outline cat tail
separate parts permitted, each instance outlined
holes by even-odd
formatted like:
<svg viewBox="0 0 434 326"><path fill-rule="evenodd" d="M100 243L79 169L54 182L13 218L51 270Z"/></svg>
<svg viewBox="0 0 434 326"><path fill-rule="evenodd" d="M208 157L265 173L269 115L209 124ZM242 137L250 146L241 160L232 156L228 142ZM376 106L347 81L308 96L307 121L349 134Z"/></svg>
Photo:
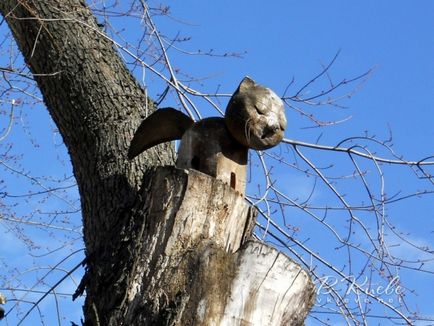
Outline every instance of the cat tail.
<svg viewBox="0 0 434 326"><path fill-rule="evenodd" d="M155 111L142 122L135 133L130 145L127 158L132 159L144 151L152 147L161 143L178 139L181 139L186 130L191 127L194 122L191 118L180 111L172 108L163 108Z"/></svg>

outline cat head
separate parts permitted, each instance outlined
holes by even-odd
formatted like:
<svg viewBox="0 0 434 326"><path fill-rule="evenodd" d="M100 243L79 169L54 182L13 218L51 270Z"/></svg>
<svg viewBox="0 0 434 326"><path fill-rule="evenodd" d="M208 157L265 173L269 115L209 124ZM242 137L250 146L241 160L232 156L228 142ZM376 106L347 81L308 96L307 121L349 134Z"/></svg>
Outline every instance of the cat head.
<svg viewBox="0 0 434 326"><path fill-rule="evenodd" d="M285 130L287 123L284 111L284 104L277 94L270 89L259 85L249 77L245 77L241 82L236 91L231 98L226 109L225 118L226 125L230 133L238 142L247 147L258 150L267 149L277 145L283 139Z"/></svg>

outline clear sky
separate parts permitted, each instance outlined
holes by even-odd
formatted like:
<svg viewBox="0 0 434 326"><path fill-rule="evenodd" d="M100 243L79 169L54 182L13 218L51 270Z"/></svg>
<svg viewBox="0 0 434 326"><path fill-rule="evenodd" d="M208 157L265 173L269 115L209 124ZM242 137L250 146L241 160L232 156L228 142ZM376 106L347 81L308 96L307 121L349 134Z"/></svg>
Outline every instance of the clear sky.
<svg viewBox="0 0 434 326"><path fill-rule="evenodd" d="M339 57L329 73L335 82L354 77L372 68L374 73L350 99L339 102L348 109L320 107L307 110L326 120L338 120L351 116L348 122L325 128L305 129L313 124L292 110L287 110L288 124L286 138L314 142L320 137L320 144L335 145L344 138L369 134L384 140L392 133L394 150L408 159L418 160L434 154L434 127L433 84L434 78L434 43L431 35L434 29L434 3L430 1L326 1L271 1L266 4L261 1L221 1L217 2L177 1L168 2L175 21L156 20L166 35L175 36L178 32L183 36L190 36L191 40L180 46L189 51L212 49L216 52L237 51L244 54L242 59L214 59L211 64L207 58L179 55L172 49L174 66L191 75L210 78L201 81L205 90L218 89L230 93L244 75L250 75L259 82L272 88L281 95L294 77L289 93L294 93L314 76L340 51ZM408 233L408 240L433 248L433 196L420 200L410 200L386 209L391 221ZM432 295L424 290L434 286L433 277L415 273L403 280L419 294L409 299L421 315L433 317ZM410 170L388 170L385 185L389 195L399 192L408 193L426 187L432 190L432 185L418 181ZM277 175L294 198L309 194L313 182L287 170ZM313 226L304 222L305 217L290 215L303 230L299 233L300 239L318 238L318 248L331 239L311 231ZM402 257L433 259L432 255L419 255L406 246L396 247L402 242L389 234L390 243L397 252L403 253ZM339 164L337 157L324 157L324 162L318 153L308 152L318 165ZM331 205L332 199L321 189L316 192L317 202ZM363 191L361 183L353 182L346 188L356 196ZM326 256L333 260L340 259L331 250ZM312 86L311 92L319 91L325 84ZM388 321L370 319L376 324L386 325ZM377 181L371 178L369 186L377 187ZM319 324L315 319L309 319L307 325ZM332 96L344 95L345 91L337 92ZM331 319L335 325L338 319Z"/></svg>
<svg viewBox="0 0 434 326"><path fill-rule="evenodd" d="M294 78L288 93L293 94L320 71L340 51L337 60L330 70L330 77L336 82L362 74L373 68L369 77L351 97L340 102L346 108L320 107L302 107L325 121L352 118L344 123L322 128L308 128L314 124L294 110L287 109L288 126L286 133L287 138L334 146L343 139L354 136L375 135L380 139L387 139L391 130L395 151L410 160L418 160L434 154L434 91L434 2L430 0L408 1L346 1L342 0L270 1L199 1L164 1L170 8L170 17L156 17L155 22L164 36L171 37L190 37L189 41L174 45L185 51L211 51L215 54L236 52L242 54L242 58L184 55L172 47L168 52L181 80L184 73L201 79L191 86L204 92L232 93L244 75L252 76L257 82L270 87L281 95ZM23 108L17 124L8 141L14 144L12 154L26 153L17 165L37 175L53 174L58 180L70 176L71 172L66 153L59 137L52 134L53 124L42 109ZM392 205L387 209L390 219L403 230L408 230L408 237L422 246L434 247L433 226L434 198L425 196ZM405 281L418 295L407 295L410 305L424 316L434 319L433 293L434 275L403 272ZM281 187L293 198L309 196L314 181L293 170L276 167L275 171ZM391 194L401 190L405 194L422 189L433 189L432 184L418 180L409 169L392 169L386 176L386 185ZM25 269L30 266L16 256L24 255L25 247L5 223L0 222L3 241L9 245L0 250L0 257L10 261L15 258L17 268ZM320 233L298 213L289 213L289 224L302 230L296 235L303 241L309 238L313 249L319 251L322 243L329 241L329 237ZM113 20L114 27L124 29L123 36L132 41L140 37L137 21ZM310 158L320 165L335 162L337 167L345 165L338 156L306 151ZM150 94L156 96L164 90L152 73L146 72L145 83ZM358 181L341 185L344 192L348 190L350 199L360 200L363 187ZM315 189L316 203L327 205L335 199L322 188ZM64 316L70 312L70 319L78 323L80 306L76 304L62 306ZM35 199L14 208L17 215L25 213L29 205L39 208L42 204ZM19 192L22 181L10 181L8 171L2 179L9 180L8 190ZM70 209L77 206L75 190L67 189ZM52 300L41 306L45 315L53 314L55 307ZM308 88L313 94L328 86L325 80ZM409 259L413 252L403 246L392 249ZM339 317L317 314L320 319L332 318L331 324L337 325L343 321ZM330 95L337 98L353 89L351 85ZM322 253L327 258L339 260L340 256L332 250ZM73 292L74 285L71 280L60 292ZM386 320L371 319L368 323L386 325L391 323ZM433 255L414 254L414 259L433 259ZM49 266L61 259L61 255L43 262ZM321 325L315 318L308 318L306 325ZM176 105L175 99L169 96L164 104ZM378 187L377 178L371 178L372 188ZM42 158L53 159L57 164L50 165ZM400 244L400 240L390 237L391 244ZM73 248L82 248L81 242L75 242ZM142 81L142 72L134 71L138 78ZM420 322L416 325L428 325L434 322ZM62 184L68 186L71 182L66 178ZM65 205L52 200L50 205ZM32 231L32 236L39 237L38 231ZM75 216L74 224L79 224L79 217ZM0 275L5 278L6 272L0 270ZM30 319L25 325L34 325ZM260 172L253 172L254 179ZM35 294L32 301L40 297ZM223 109L226 99L222 98ZM430 270L434 269L431 261Z"/></svg>

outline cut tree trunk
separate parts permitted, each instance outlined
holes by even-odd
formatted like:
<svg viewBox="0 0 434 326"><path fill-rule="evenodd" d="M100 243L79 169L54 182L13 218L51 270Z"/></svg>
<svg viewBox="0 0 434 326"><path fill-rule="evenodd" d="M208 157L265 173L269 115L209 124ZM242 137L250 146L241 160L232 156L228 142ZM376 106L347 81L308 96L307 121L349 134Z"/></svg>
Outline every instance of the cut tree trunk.
<svg viewBox="0 0 434 326"><path fill-rule="evenodd" d="M161 167L150 172L145 183L147 187L142 190L142 195L147 197L147 206L143 208L147 212L143 226L143 242L137 254L141 259L129 288L124 322L128 325L302 325L313 303L314 287L307 273L288 257L266 244L252 240L251 234L255 223L256 212L239 193L220 181L194 170L182 170L172 167Z"/></svg>

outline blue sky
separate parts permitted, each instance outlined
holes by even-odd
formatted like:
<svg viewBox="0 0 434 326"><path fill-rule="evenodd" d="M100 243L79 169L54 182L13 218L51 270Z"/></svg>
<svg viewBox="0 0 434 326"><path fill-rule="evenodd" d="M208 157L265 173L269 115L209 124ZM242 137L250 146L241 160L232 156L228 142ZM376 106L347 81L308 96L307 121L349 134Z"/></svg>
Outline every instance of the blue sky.
<svg viewBox="0 0 434 326"><path fill-rule="evenodd" d="M179 78L186 74L200 78L200 82L192 82L191 86L207 93L218 89L224 93L232 93L244 75L248 75L282 95L289 83L295 79L288 92L293 94L314 76L340 51L338 58L330 70L330 76L335 81L352 78L373 68L373 72L353 96L340 102L345 108L321 107L303 108L325 120L338 120L351 116L348 122L324 128L309 128L313 123L293 110L287 109L288 124L286 138L331 145L351 136L375 135L380 139L387 139L391 129L395 151L408 159L417 160L434 154L433 104L434 50L432 35L434 24L434 2L426 0L416 1L318 1L273 1L266 5L261 1L186 1L165 1L170 8L170 17L156 17L155 21L162 34L170 38L178 34L192 39L176 45L186 51L208 51L213 49L213 53L239 52L243 58L214 57L183 54L173 48L169 52L173 66L180 70ZM13 144L12 154L25 153L18 165L39 176L52 174L69 186L71 170L59 136L52 132L53 126L42 107L21 107L19 118L8 141ZM433 246L433 196L413 199L391 205L387 209L390 219L403 230L408 230L408 238L422 245ZM433 318L432 294L425 290L434 286L434 278L430 275L402 271L403 281L418 292L417 296L408 295L410 305L424 315ZM276 166L274 172L280 188L292 197L302 200L310 195L315 178L309 178L295 170ZM334 239L329 235L316 230L317 225L296 211L289 210L284 221L301 230L295 234L301 240L309 239L308 243L316 250ZM391 194L400 191L407 193L431 187L427 182L417 180L409 169L386 169L386 187ZM35 259L26 255L26 246L17 241L13 232L8 232L1 236L10 245L0 253L0 258L8 260L21 254L26 258L15 263L22 271L30 267ZM332 175L351 173L353 169L346 157L310 150L302 150L318 165L336 164ZM418 259L433 258L402 244L402 241L390 234L388 238L394 253ZM349 180L338 184L342 192L348 192L348 200L363 201L363 186L358 180ZM132 42L140 37L138 21L119 19L112 22L115 27L125 29L123 36ZM30 206L37 209L47 209L43 200L35 199L25 203L12 200L8 204L19 203L14 209L17 215L27 214ZM332 205L336 200L325 187L318 186L312 196L315 204ZM151 73L147 71L145 81L149 93L156 97L164 88ZM10 192L29 187L27 180L13 178L7 172L5 178ZM64 304L62 312L78 323L80 305ZM51 299L43 306L45 315L54 314L55 302ZM378 176L374 173L366 178L374 190L379 190ZM61 194L77 205L77 193L70 189ZM340 259L332 247L321 253L330 260ZM327 81L322 81L309 88L314 94L327 86ZM250 190L254 193L257 179L261 179L259 172L253 172ZM49 200L50 207L64 207L64 201L58 198ZM60 255L37 263L51 265L62 259ZM168 96L163 105L177 105L175 97ZM352 90L350 86L337 91L333 96L343 95ZM44 231L28 231L31 237L43 237ZM375 219L362 215L369 227L373 227ZM361 166L376 172L372 164L360 161ZM73 225L79 225L79 215L71 214ZM333 326L342 323L338 316L331 316ZM388 321L372 319L369 323L387 325ZM63 236L59 236L52 248L65 242ZM309 318L306 325L320 325L316 319ZM198 101L204 111L216 115L202 102ZM344 230L346 225L336 220L336 228ZM66 293L73 288L73 280L63 289ZM79 260L78 256L64 268L70 268ZM79 240L69 250L83 247ZM356 236L363 245L365 240L361 234ZM140 81L143 77L140 71L134 71ZM226 98L221 98L221 108L225 107ZM2 222L2 232L8 230ZM330 317L318 314L318 319ZM417 325L429 325L427 321ZM374 151L382 148L373 146ZM360 267L356 260L354 267ZM283 222L280 216L276 220Z"/></svg>
<svg viewBox="0 0 434 326"><path fill-rule="evenodd" d="M163 32L170 36L180 33L191 37L191 41L182 46L189 51L212 49L217 52L246 51L243 59L213 59L211 65L206 57L176 55L177 51L172 50L173 65L195 76L210 77L201 82L204 90L220 88L230 93L243 75L249 75L281 94L293 77L295 81L290 90L294 93L321 70L322 65L327 64L339 50L341 54L329 73L335 81L356 76L368 70L374 69L369 78L352 97L341 102L348 109L314 108L309 111L327 120L340 119L351 115L351 120L335 126L319 129L305 129L313 124L292 111L287 110L288 124L286 138L314 142L320 137L320 144L334 145L346 137L363 136L366 131L380 139L387 139L391 131L395 151L407 159L418 160L433 154L434 129L432 128L433 114L434 43L430 41L434 23L434 3L427 1L412 2L406 1L383 2L377 1L351 2L345 1L273 1L266 5L262 2L222 1L217 2L173 1L168 3L174 18L187 23L183 25L162 19L156 20ZM407 240L433 247L433 197L423 199L415 198L386 208L387 213L393 223L408 233ZM385 171L385 185L389 195L400 192L407 193L426 187L432 189L432 185L418 181L410 170L390 168ZM411 301L423 315L434 315L433 307L427 304L433 297L425 291L427 284L433 285L433 279L420 274L402 272L403 280L418 293ZM313 180L287 169L282 171L275 176L294 198L309 194ZM308 239L312 245L320 247L333 239L323 234L311 233L315 225L305 221L306 217L292 212L292 223L301 228L300 239ZM389 231L387 239L395 253L422 259L433 258L405 245ZM337 155L330 156L313 151L306 151L318 165L334 163L342 171L348 171L347 159ZM358 201L364 186L356 180L339 186L349 192L348 197ZM317 203L331 204L334 200L327 191L318 187L314 195ZM381 186L375 176L368 180L370 187L377 189ZM332 260L340 256L331 250L323 255ZM312 86L312 92L320 90L325 84ZM309 319L306 325L317 325L317 321ZM387 321L369 320L384 325ZM371 144L372 151L382 151ZM365 217L368 224L372 222L371 217ZM346 94L344 90L333 95ZM372 165L366 169L375 170Z"/></svg>
<svg viewBox="0 0 434 326"><path fill-rule="evenodd" d="M366 1L359 3L344 1L275 1L265 6L263 2L252 1L247 5L241 1L201 2L197 1L177 2L169 2L173 15L191 24L166 32L173 36L178 30L184 35L192 36L192 41L185 46L191 50L247 51L244 60L217 60L211 65L202 65L200 58L184 56L175 61L176 65L194 75L213 77L210 82L220 83L230 92L244 74L248 74L281 93L294 75L299 85L308 80L320 69L319 62L328 63L337 51L342 50L338 62L332 71L336 78L348 78L375 67L375 72L363 89L349 103L352 109L354 132L361 132L368 128L378 133L389 124L394 130L397 146L404 146L413 153L414 142L421 142L434 136L434 131L430 127L432 108L427 97L432 94L434 45L428 39L433 26L432 13L433 4L428 1L419 1L416 5L407 1L382 2L376 1ZM400 131L407 131L412 125L414 131L410 140L400 135ZM298 128L288 128L288 133ZM427 148L422 154L431 152ZM421 154L419 149L414 154ZM164 27L164 20L160 26Z"/></svg>

